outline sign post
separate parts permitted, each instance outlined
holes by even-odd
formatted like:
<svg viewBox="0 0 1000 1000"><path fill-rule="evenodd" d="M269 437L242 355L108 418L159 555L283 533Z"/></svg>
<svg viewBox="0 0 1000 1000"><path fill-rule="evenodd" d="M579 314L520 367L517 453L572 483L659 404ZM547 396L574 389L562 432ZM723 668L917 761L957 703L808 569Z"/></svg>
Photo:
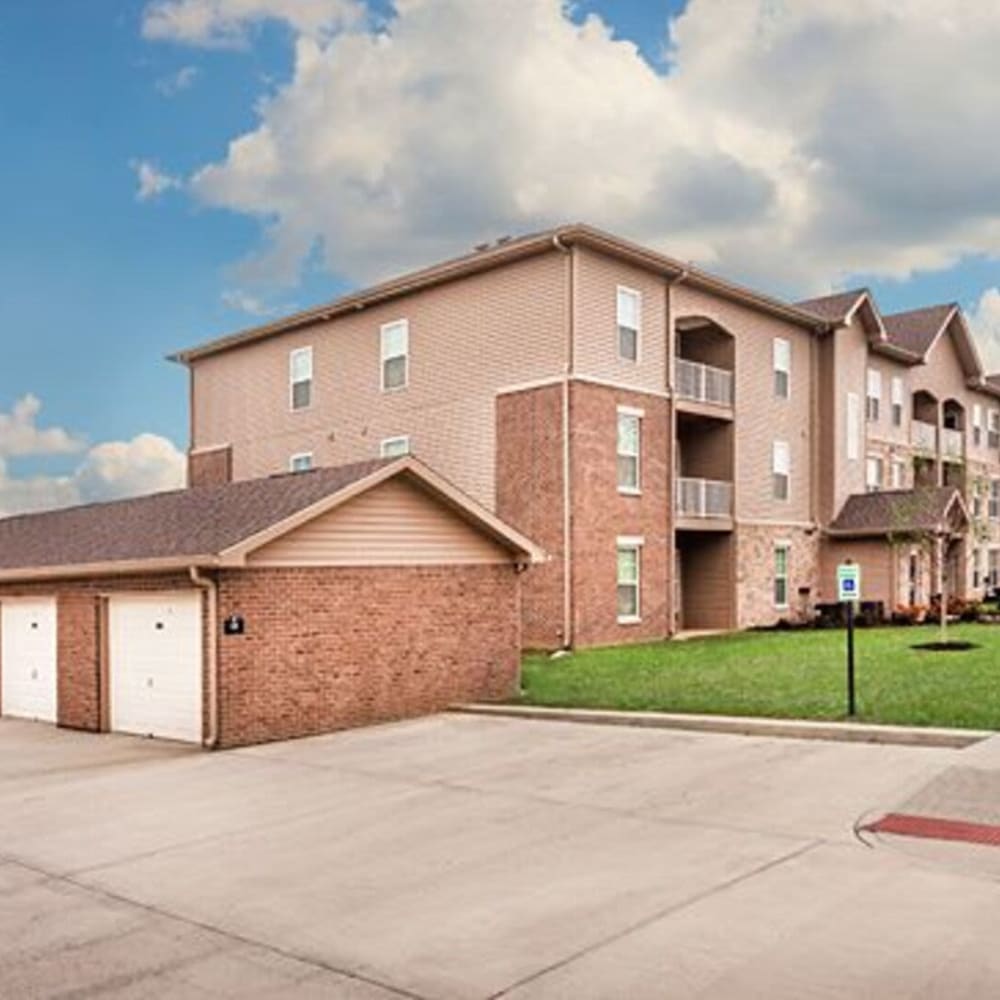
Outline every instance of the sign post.
<svg viewBox="0 0 1000 1000"><path fill-rule="evenodd" d="M846 603L847 635L847 686L848 716L852 718L856 715L855 658L854 629L855 625L855 603L860 600L861 588L861 579L860 566L848 560L837 567L838 602Z"/></svg>

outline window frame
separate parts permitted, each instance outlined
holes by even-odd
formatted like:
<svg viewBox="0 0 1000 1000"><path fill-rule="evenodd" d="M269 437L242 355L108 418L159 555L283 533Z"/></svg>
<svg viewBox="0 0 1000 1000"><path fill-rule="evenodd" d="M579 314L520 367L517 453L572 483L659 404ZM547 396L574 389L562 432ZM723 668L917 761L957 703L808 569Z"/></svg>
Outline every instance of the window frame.
<svg viewBox="0 0 1000 1000"><path fill-rule="evenodd" d="M867 423L876 424L880 422L883 387L882 373L879 369L868 368L866 376L865 418Z"/></svg>
<svg viewBox="0 0 1000 1000"><path fill-rule="evenodd" d="M866 492L879 492L885 489L885 461L882 455L869 453L866 457L865 480ZM875 473L874 482L871 473L874 468Z"/></svg>
<svg viewBox="0 0 1000 1000"><path fill-rule="evenodd" d="M989 409L987 419L987 446L992 449L1000 448L1000 410L994 409Z"/></svg>
<svg viewBox="0 0 1000 1000"><path fill-rule="evenodd" d="M987 503L988 519L992 521L1000 521L1000 477L992 477L990 480L989 490L987 496Z"/></svg>
<svg viewBox="0 0 1000 1000"><path fill-rule="evenodd" d="M792 463L790 442L780 439L773 439L772 444L772 500L783 503L788 502L791 498L791 469ZM779 495L778 486L779 478L783 478L784 484L783 495ZM779 456L783 456L783 460L779 460Z"/></svg>
<svg viewBox="0 0 1000 1000"><path fill-rule="evenodd" d="M293 453L289 459L289 472L296 474L311 471L315 468L314 461L314 453L310 451ZM301 468L296 467L296 463L303 459L307 460L308 464Z"/></svg>
<svg viewBox="0 0 1000 1000"><path fill-rule="evenodd" d="M860 395L853 392L847 392L846 396L845 411L846 434L845 451L847 461L856 461L860 459L860 440L862 431Z"/></svg>
<svg viewBox="0 0 1000 1000"><path fill-rule="evenodd" d="M972 442L974 447L981 447L982 441L983 408L981 403L974 403L972 409L971 421L972 425Z"/></svg>
<svg viewBox="0 0 1000 1000"><path fill-rule="evenodd" d="M290 349L288 357L289 398L289 411L295 413L310 410L313 404L314 360L313 348L310 344L302 347ZM308 384L308 399L303 405L296 405L295 392L296 387L303 384ZM308 376L302 377L296 377L296 361L299 357L308 359Z"/></svg>
<svg viewBox="0 0 1000 1000"><path fill-rule="evenodd" d="M642 550L645 539L641 536L619 536L616 540L616 589L615 594L616 620L619 625L633 625L642 623L642 584L641 580L642 568ZM635 614L623 614L619 610L619 590L623 587L633 587L635 592ZM620 555L626 551L635 553L635 579L623 581L621 576Z"/></svg>
<svg viewBox="0 0 1000 1000"><path fill-rule="evenodd" d="M642 492L642 462L641 458L642 446L642 425L645 411L634 407L624 406L617 406L616 411L616 480L618 493L627 496L639 496ZM635 422L635 453L623 452L621 448L621 427L623 419ZM635 485L630 485L622 482L620 460L624 458L634 460L635 476Z"/></svg>
<svg viewBox="0 0 1000 1000"><path fill-rule="evenodd" d="M899 428L903 427L905 408L905 386L902 376L893 375L890 382L890 418L892 426Z"/></svg>
<svg viewBox="0 0 1000 1000"><path fill-rule="evenodd" d="M412 454L410 439L410 435L397 435L385 438L380 441L379 450L380 458L396 458L405 457ZM405 442L405 451L397 452L393 454L387 453L387 447L399 442Z"/></svg>
<svg viewBox="0 0 1000 1000"><path fill-rule="evenodd" d="M788 338L780 337L774 337L772 341L772 365L773 383L772 387L774 398L784 401L790 400L791 391L792 345ZM783 391L779 391L782 374L784 378Z"/></svg>
<svg viewBox="0 0 1000 1000"><path fill-rule="evenodd" d="M409 387L410 356L409 319L402 318L381 324L379 333L380 343L380 384L381 392L386 393L396 392L404 390ZM386 379L387 363L403 358L403 382L398 385L387 385ZM401 329L403 334L403 353L387 354L387 335L397 329Z"/></svg>
<svg viewBox="0 0 1000 1000"><path fill-rule="evenodd" d="M907 463L904 459L894 458L891 462L891 488L895 490L905 489Z"/></svg>
<svg viewBox="0 0 1000 1000"><path fill-rule="evenodd" d="M787 541L775 541L772 552L772 566L773 576L772 597L774 608L780 611L790 609L790 583L791 543ZM783 572L779 573L779 553L783 558ZM779 600L779 583L783 588L783 598Z"/></svg>
<svg viewBox="0 0 1000 1000"><path fill-rule="evenodd" d="M615 328L616 342L616 355L619 361L638 365L641 359L642 323L642 294L639 290L620 284L616 286L616 324ZM634 298L635 304L635 327L633 328L622 322L622 296L630 296ZM635 358L629 357L622 352L622 327L630 330L634 329L635 337Z"/></svg>

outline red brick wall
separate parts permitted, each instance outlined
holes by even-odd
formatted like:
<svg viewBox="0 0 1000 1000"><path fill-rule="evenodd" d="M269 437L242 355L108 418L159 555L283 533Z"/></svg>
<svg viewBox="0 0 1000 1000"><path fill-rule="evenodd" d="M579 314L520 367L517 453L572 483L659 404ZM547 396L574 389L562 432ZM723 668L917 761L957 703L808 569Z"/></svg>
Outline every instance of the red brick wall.
<svg viewBox="0 0 1000 1000"><path fill-rule="evenodd" d="M496 509L499 516L540 545L550 557L548 562L535 566L524 576L522 590L523 622L523 642L527 648L552 649L564 646L564 617L562 400L563 386L558 384L498 396L497 402Z"/></svg>
<svg viewBox="0 0 1000 1000"><path fill-rule="evenodd" d="M130 576L0 585L0 603L6 597L57 597L57 658L58 662L57 719L61 727L99 732L107 706L102 705L101 662L101 631L100 596L111 593L159 590L174 591L192 588L192 584L186 575Z"/></svg>
<svg viewBox="0 0 1000 1000"><path fill-rule="evenodd" d="M511 565L315 569L307 568L225 571L220 574L220 617L239 613L246 621L245 635L220 638L220 743L227 747L302 736L438 711L457 701L503 699L516 693L519 679L520 615L518 580Z"/></svg>
<svg viewBox="0 0 1000 1000"><path fill-rule="evenodd" d="M670 489L668 474L671 465L668 399L658 395L575 380L570 382L570 446L572 561L573 646L580 647L662 639L669 634L670 561L669 557ZM551 557L549 563L531 569L524 581L524 643L528 647L553 649L563 645L563 596L564 576L562 454L562 383L503 395L497 399L497 513L539 543ZM642 622L621 626L617 620L617 537L642 535L641 578ZM619 494L617 486L617 406L627 406L643 410L640 464L642 493L638 497Z"/></svg>
<svg viewBox="0 0 1000 1000"><path fill-rule="evenodd" d="M232 449L229 445L217 449L189 452L188 457L188 487L222 485L232 481Z"/></svg>
<svg viewBox="0 0 1000 1000"><path fill-rule="evenodd" d="M669 527L671 514L669 470L671 466L668 399L658 395L631 391L576 381L571 384L571 435L574 646L582 647L664 639L669 633L669 595L672 577L669 554ZM617 622L617 560L616 541L619 536L641 536L644 540L641 556L641 623L624 625ZM617 493L617 410L622 405L643 410L640 463L641 495L634 497Z"/></svg>

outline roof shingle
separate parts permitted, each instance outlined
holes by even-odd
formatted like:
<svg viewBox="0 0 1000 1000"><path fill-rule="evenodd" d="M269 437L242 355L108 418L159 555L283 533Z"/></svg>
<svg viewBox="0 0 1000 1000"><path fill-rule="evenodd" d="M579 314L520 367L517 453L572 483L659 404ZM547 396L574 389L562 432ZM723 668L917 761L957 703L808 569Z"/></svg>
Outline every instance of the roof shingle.
<svg viewBox="0 0 1000 1000"><path fill-rule="evenodd" d="M955 487L929 487L909 490L880 491L849 496L837 517L830 526L831 532L842 534L900 534L917 531L934 531L943 524L949 509L958 494Z"/></svg>
<svg viewBox="0 0 1000 1000"><path fill-rule="evenodd" d="M942 304L884 316L883 321L889 344L922 359L938 334L956 308L954 304Z"/></svg>
<svg viewBox="0 0 1000 1000"><path fill-rule="evenodd" d="M796 303L797 307L815 315L826 321L839 323L844 322L855 306L860 298L869 291L864 288L857 289L801 301Z"/></svg>
<svg viewBox="0 0 1000 1000"><path fill-rule="evenodd" d="M215 555L305 509L391 463L394 459L381 459L344 466L150 495L145 497L16 516L0 520L0 571Z"/></svg>

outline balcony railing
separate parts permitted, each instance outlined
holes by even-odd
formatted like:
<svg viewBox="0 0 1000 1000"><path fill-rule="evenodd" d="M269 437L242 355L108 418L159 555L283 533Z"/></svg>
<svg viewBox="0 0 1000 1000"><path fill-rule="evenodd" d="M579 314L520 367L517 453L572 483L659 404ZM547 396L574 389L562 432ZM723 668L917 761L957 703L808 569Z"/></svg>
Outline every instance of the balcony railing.
<svg viewBox="0 0 1000 1000"><path fill-rule="evenodd" d="M732 516L733 498L733 485L729 482L696 478L681 477L677 481L677 515L681 517L708 518L725 518Z"/></svg>
<svg viewBox="0 0 1000 1000"><path fill-rule="evenodd" d="M733 406L733 372L685 359L677 358L676 365L677 393L680 398L700 402L729 407Z"/></svg>
<svg viewBox="0 0 1000 1000"><path fill-rule="evenodd" d="M962 459L964 451L964 436L962 431L949 428L942 428L942 451L945 458Z"/></svg>
<svg viewBox="0 0 1000 1000"><path fill-rule="evenodd" d="M933 424L917 420L911 420L911 444L922 451L933 453L937 452L937 427Z"/></svg>

